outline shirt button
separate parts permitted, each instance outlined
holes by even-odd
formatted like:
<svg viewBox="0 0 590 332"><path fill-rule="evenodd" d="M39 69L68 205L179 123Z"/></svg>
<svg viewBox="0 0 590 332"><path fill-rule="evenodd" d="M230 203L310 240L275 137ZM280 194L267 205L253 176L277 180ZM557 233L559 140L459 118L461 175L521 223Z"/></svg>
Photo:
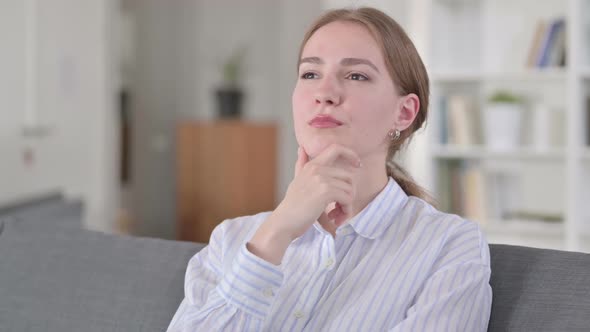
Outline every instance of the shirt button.
<svg viewBox="0 0 590 332"><path fill-rule="evenodd" d="M350 225L348 224L345 225L337 229L337 235L343 235L341 236L349 235L351 232Z"/></svg>
<svg viewBox="0 0 590 332"><path fill-rule="evenodd" d="M325 263L325 267L328 268L329 268L334 264L334 260L333 258L329 258Z"/></svg>
<svg viewBox="0 0 590 332"><path fill-rule="evenodd" d="M274 294L271 288L265 288L263 291L263 295L266 297L272 297Z"/></svg>
<svg viewBox="0 0 590 332"><path fill-rule="evenodd" d="M294 317L298 319L302 318L304 317L304 313L301 311L297 311L294 313Z"/></svg>

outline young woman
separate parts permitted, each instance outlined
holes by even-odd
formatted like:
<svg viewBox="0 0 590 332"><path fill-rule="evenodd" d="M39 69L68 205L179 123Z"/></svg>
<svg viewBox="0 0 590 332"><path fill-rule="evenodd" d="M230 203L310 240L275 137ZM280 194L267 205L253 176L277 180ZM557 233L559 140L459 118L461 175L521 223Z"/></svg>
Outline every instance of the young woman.
<svg viewBox="0 0 590 332"><path fill-rule="evenodd" d="M213 232L209 245L190 260L185 278L185 296L169 327L170 331L486 331L491 307L489 248L479 226L458 216L439 212L427 202L424 193L391 158L425 122L428 110L429 84L425 68L414 46L402 28L386 14L371 8L330 10L319 18L305 35L300 52L297 83L292 97L294 126L299 147L295 175L283 200L274 211L224 221Z"/></svg>

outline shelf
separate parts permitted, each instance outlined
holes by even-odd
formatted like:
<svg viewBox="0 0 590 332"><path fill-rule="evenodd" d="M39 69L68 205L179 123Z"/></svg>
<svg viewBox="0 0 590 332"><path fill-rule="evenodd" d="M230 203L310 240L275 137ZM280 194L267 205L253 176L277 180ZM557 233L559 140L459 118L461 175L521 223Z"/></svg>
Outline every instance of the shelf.
<svg viewBox="0 0 590 332"><path fill-rule="evenodd" d="M443 159L520 159L535 159L560 160L565 158L565 150L561 148L550 148L543 150L536 150L532 148L518 148L511 150L503 151L495 150L491 150L483 146L473 146L469 147L455 146L440 146L440 145L433 148L433 154L436 158Z"/></svg>
<svg viewBox="0 0 590 332"><path fill-rule="evenodd" d="M489 212L492 219L482 220L481 226L493 241L538 247L569 249L582 247L590 253L590 216L584 199L571 199L572 195L590 196L590 146L581 146L587 132L586 100L590 95L590 44L587 20L578 16L590 8L590 0L560 1L526 1L436 0L431 2L432 19L426 21L429 73L433 94L432 102L433 120L425 153L428 166L421 175L430 180L429 186L435 189L445 208L471 204ZM490 149L484 134L487 98L500 90L523 97L527 102L526 113L522 119L523 143L509 150ZM548 56L549 63L555 63L554 53L562 51L561 38L558 45L543 45L550 31L560 26L554 25L562 18L566 23L566 51L568 65L539 68L526 66ZM550 115L546 149L535 146L535 121L540 119L539 126L548 119L536 116L536 104L545 105ZM542 221L549 218L539 213L548 210L559 210L559 221ZM451 96L463 96L470 103L466 106L458 99L449 101ZM499 213L509 210L516 213L506 215ZM469 142L469 145L455 145L456 142ZM464 135L466 126L471 131ZM483 193L478 197L476 190Z"/></svg>
<svg viewBox="0 0 590 332"><path fill-rule="evenodd" d="M541 69L523 69L522 71L504 72L490 72L466 71L456 71L452 70L434 71L431 77L434 82L445 83L463 83L483 81L540 81L565 80L567 72L565 68L545 68Z"/></svg>
<svg viewBox="0 0 590 332"><path fill-rule="evenodd" d="M564 230L564 224L561 222L550 222L527 220L512 220L508 221L491 221L486 224L481 224L482 229L487 233L499 235L513 235L531 237L531 236L552 237L563 237L565 233Z"/></svg>

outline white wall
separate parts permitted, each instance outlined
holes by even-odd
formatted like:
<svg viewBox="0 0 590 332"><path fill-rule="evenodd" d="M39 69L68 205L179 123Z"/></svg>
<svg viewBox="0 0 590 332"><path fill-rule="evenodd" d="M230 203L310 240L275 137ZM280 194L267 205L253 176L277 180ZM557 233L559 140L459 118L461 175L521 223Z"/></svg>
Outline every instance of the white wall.
<svg viewBox="0 0 590 332"><path fill-rule="evenodd" d="M24 77L25 67L25 0L2 0L0 4L0 74L0 156L0 202L10 201L56 188L64 191L67 195L80 197L85 200L87 209L86 222L90 228L109 230L112 224L117 200L116 191L116 147L117 137L112 94L112 79L109 60L111 51L107 30L112 1L41 0L38 5L38 41L37 46L38 90L37 94L39 121L52 127L51 135L41 139L24 138L21 134L26 96ZM22 154L28 147L34 154L34 163L29 166L24 165Z"/></svg>

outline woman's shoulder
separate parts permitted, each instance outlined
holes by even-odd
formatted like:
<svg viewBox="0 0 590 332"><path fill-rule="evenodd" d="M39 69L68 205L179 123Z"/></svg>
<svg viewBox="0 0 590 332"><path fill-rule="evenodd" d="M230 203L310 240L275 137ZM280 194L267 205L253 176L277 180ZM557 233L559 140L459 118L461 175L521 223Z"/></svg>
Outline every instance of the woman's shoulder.
<svg viewBox="0 0 590 332"><path fill-rule="evenodd" d="M209 242L205 248L194 255L189 264L189 267L195 264L200 265L203 258L212 259L222 266L225 271L229 268L234 258L242 247L253 235L260 225L273 212L262 212L254 215L249 215L226 219L219 223L214 229L210 237Z"/></svg>
<svg viewBox="0 0 590 332"><path fill-rule="evenodd" d="M259 227L261 223L265 221L272 212L270 210L265 212L261 212L257 214L237 217L223 220L219 225L217 225L213 232L211 240L221 241L232 240L233 243L240 238L247 237L251 232L252 234Z"/></svg>
<svg viewBox="0 0 590 332"><path fill-rule="evenodd" d="M475 231L480 231L480 227L476 222L452 213L444 212L422 199L414 196L410 196L407 204L406 209L411 209L414 211L413 216L417 224L418 223L433 224L441 222L444 222L446 229L453 228L464 228L462 227L470 228Z"/></svg>
<svg viewBox="0 0 590 332"><path fill-rule="evenodd" d="M411 197L408 203L416 212L414 215L414 228L419 233L432 233L433 240L431 242L439 251L439 255L465 255L461 258L468 260L478 261L485 265L489 265L489 247L483 231L480 225L476 222L458 215L441 211L427 202L417 197Z"/></svg>

